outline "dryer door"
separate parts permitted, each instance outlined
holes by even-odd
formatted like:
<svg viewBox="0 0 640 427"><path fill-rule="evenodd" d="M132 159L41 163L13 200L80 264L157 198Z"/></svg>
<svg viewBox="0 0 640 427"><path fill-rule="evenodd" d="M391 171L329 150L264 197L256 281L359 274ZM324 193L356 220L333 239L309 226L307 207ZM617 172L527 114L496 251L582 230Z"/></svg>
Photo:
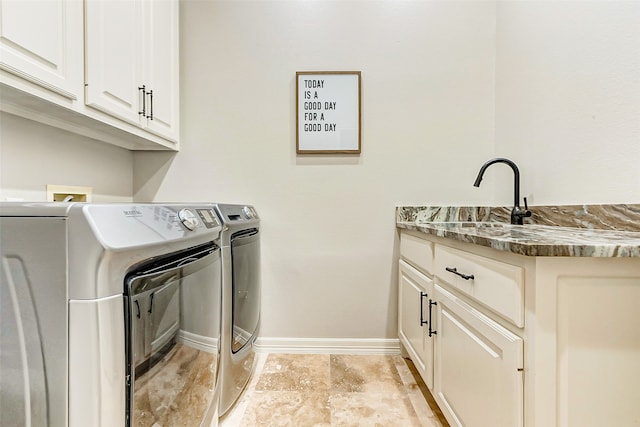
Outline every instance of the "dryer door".
<svg viewBox="0 0 640 427"><path fill-rule="evenodd" d="M233 323L232 338L232 352L237 353L256 337L258 331L260 315L260 248L259 233L257 227L233 233L231 237L231 246L233 278L232 283L233 292L232 301L232 315Z"/></svg>

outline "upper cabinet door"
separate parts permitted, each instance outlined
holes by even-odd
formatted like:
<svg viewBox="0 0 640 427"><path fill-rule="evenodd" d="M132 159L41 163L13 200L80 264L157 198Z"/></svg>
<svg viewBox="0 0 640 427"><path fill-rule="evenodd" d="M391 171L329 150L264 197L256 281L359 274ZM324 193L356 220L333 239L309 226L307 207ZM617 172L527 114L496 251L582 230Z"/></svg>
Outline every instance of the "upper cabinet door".
<svg viewBox="0 0 640 427"><path fill-rule="evenodd" d="M81 99L82 95L82 2L78 0L73 1L55 0L26 1L22 0L0 0L0 69L5 71L71 100Z"/></svg>
<svg viewBox="0 0 640 427"><path fill-rule="evenodd" d="M174 141L178 141L179 123L179 21L178 1L151 1L144 4L148 10L147 40L145 53L147 61L145 84L153 91L153 100L149 94L148 100L152 109L152 116L147 120L146 124L149 131Z"/></svg>
<svg viewBox="0 0 640 427"><path fill-rule="evenodd" d="M143 82L143 62L144 24L142 2L138 1L102 0L86 0L85 5L86 30L85 53L85 64L86 104L92 107L136 125L140 125L143 100L142 88Z"/></svg>
<svg viewBox="0 0 640 427"><path fill-rule="evenodd" d="M92 107L141 127L148 131L172 141L178 141L179 97L179 59L178 0L153 1L143 0L86 0L86 72L86 104Z"/></svg>

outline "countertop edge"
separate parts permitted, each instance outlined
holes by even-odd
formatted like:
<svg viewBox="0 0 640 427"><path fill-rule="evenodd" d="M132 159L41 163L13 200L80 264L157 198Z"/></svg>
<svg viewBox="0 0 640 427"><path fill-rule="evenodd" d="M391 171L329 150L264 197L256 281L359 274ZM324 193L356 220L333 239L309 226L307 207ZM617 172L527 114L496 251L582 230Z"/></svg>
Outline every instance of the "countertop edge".
<svg viewBox="0 0 640 427"><path fill-rule="evenodd" d="M640 257L640 240L637 244L622 244L618 242L606 244L600 242L595 244L552 243L546 244L537 242L529 243L516 242L508 239L491 236L484 236L473 233L465 233L455 230L448 230L443 228L443 223L421 223L402 221L396 221L396 227L398 228L416 231L434 236L477 245L526 256L541 257L588 257L611 258L627 258Z"/></svg>

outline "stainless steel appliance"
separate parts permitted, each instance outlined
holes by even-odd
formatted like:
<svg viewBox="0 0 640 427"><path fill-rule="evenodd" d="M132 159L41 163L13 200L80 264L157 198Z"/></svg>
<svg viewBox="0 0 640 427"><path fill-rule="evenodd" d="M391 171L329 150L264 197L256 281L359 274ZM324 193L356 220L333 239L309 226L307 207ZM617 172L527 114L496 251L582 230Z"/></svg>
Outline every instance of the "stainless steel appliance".
<svg viewBox="0 0 640 427"><path fill-rule="evenodd" d="M0 349L0 425L35 425L83 427L90 426L216 426L218 416L221 307L221 275L220 224L211 205L146 204L19 203L0 203L1 318Z"/></svg>
<svg viewBox="0 0 640 427"><path fill-rule="evenodd" d="M215 209L223 225L221 236L223 271L223 282L222 291L223 297L222 316L221 380L220 415L224 415L230 409L241 394L249 380L254 369L255 349L254 345L259 331L260 316L260 221L254 206L226 204L215 204Z"/></svg>

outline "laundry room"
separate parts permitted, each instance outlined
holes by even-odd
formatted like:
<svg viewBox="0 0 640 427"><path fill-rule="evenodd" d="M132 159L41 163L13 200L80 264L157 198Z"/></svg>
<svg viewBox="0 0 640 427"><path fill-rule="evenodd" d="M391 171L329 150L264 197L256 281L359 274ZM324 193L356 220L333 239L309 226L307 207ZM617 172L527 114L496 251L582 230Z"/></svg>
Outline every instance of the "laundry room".
<svg viewBox="0 0 640 427"><path fill-rule="evenodd" d="M346 355L404 355L399 335L399 259L402 255L397 207L514 206L514 173L503 164L489 168L480 187L473 186L480 167L491 158L511 158L519 168L520 197L515 201L535 213L538 206L630 206L625 217L640 222L640 3L632 1L530 1L260 0L163 0L170 25L154 26L151 18L139 19L138 1L119 2L120 10L108 10L109 0L22 1L39 12L25 15L16 1L0 0L0 202L47 202L47 185L91 187L92 203L252 205L260 221L260 326L255 345L257 354L327 356L322 366L338 366ZM358 152L298 152L298 73L358 73ZM482 420L437 415L439 404L431 402L428 424L417 419L402 425L483 425ZM524 388L521 425L541 427L542 412L528 413L535 390ZM119 105L105 87L115 87L132 76L139 78ZM498 322L517 335L524 328L498 313ZM259 358L265 370L290 363ZM637 253L628 272L638 286ZM261 414L241 399L256 426ZM578 425L568 416L559 415L555 425ZM158 81L171 87L169 95L153 87ZM119 113L126 100L134 103L133 112ZM262 387L256 374L252 387Z"/></svg>

